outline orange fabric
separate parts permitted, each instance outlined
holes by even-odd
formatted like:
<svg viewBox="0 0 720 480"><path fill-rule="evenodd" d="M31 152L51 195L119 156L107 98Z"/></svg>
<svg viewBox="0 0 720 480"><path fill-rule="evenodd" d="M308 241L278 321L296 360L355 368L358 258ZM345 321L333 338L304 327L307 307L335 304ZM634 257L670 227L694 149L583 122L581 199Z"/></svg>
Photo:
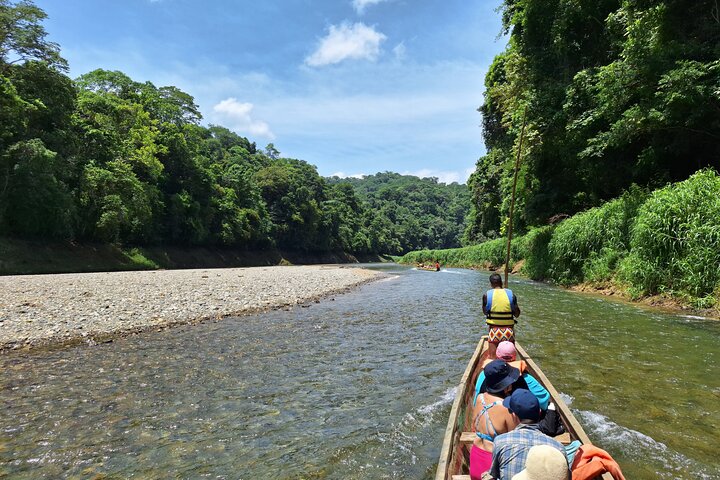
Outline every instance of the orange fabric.
<svg viewBox="0 0 720 480"><path fill-rule="evenodd" d="M521 374L526 372L528 367L526 361L522 360L516 360L511 362L506 362L510 365L520 370ZM481 366L482 370L488 364L495 359L487 359L482 362Z"/></svg>
<svg viewBox="0 0 720 480"><path fill-rule="evenodd" d="M514 367L519 369L521 373L525 373L527 370L527 363L523 360L518 360L514 361L508 363Z"/></svg>
<svg viewBox="0 0 720 480"><path fill-rule="evenodd" d="M607 452L590 444L585 444L580 447L576 454L571 468L572 472L572 480L591 480L606 472L611 474L615 480L625 480L618 464Z"/></svg>

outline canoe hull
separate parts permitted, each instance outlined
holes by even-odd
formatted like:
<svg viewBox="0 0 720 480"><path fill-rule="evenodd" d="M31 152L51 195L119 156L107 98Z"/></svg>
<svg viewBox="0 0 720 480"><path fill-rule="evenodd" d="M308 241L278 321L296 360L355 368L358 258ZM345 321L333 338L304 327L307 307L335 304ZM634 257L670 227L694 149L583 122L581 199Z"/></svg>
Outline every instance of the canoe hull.
<svg viewBox="0 0 720 480"><path fill-rule="evenodd" d="M456 396L452 406L448 423L446 429L435 479L440 480L452 480L453 476L469 474L469 457L471 444L461 442L461 433L472 431L472 405L475 383L487 354L488 342L484 335L475 350L457 388ZM541 383L548 391L555 405L570 440L578 440L583 444L591 443L589 438L567 405L553 386L537 365L522 347L516 343L517 355L517 360L524 360L527 364L527 371ZM596 480L612 480L612 476L605 474Z"/></svg>

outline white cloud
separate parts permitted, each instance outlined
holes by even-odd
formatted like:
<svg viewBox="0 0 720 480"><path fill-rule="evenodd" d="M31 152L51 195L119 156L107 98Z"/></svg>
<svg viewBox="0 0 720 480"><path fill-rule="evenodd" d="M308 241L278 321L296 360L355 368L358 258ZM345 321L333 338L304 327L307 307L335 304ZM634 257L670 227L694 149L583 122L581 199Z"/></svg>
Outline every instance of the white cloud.
<svg viewBox="0 0 720 480"><path fill-rule="evenodd" d="M341 171L339 171L330 175L330 177L349 178L354 178L361 179L367 176L366 174L361 173L351 174L347 174Z"/></svg>
<svg viewBox="0 0 720 480"><path fill-rule="evenodd" d="M470 176L476 171L476 167L474 166L468 168L464 170L465 177L464 175L465 180L463 181L466 183Z"/></svg>
<svg viewBox="0 0 720 480"><path fill-rule="evenodd" d="M434 177L438 179L438 182L448 184L455 182L461 184L466 183L470 175L475 169L472 167L461 172L457 171L445 171L430 169L422 169L414 172L406 171L401 174L406 175L412 175L421 178L427 178Z"/></svg>
<svg viewBox="0 0 720 480"><path fill-rule="evenodd" d="M352 4L357 13L361 15L363 14L366 7L372 5L380 3L387 0L353 0Z"/></svg>
<svg viewBox="0 0 720 480"><path fill-rule="evenodd" d="M227 125L233 130L239 133L247 134L264 137L273 140L275 137L267 123L263 121L252 119L251 114L254 107L252 103L240 102L235 97L230 97L214 105L213 112Z"/></svg>
<svg viewBox="0 0 720 480"><path fill-rule="evenodd" d="M304 60L307 65L315 67L338 63L348 59L365 59L373 61L377 58L380 52L380 43L386 39L385 35L362 23L349 24L344 23L339 26L332 25L329 29L328 35L322 39L316 51Z"/></svg>

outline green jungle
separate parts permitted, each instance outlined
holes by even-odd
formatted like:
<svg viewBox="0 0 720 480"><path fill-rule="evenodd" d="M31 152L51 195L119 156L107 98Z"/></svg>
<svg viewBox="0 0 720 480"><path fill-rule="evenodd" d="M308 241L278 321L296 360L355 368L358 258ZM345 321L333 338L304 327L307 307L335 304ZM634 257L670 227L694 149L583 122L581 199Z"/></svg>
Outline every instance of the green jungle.
<svg viewBox="0 0 720 480"><path fill-rule="evenodd" d="M534 279L546 279L565 285L584 283L615 286L635 297L664 293L698 308L717 307L720 296L720 127L720 13L717 0L505 0L499 8L508 45L487 70L481 115L487 154L480 158L466 186L383 171L363 178L323 178L308 161L283 157L272 143L263 148L220 125L205 125L193 97L177 88L135 80L118 71L95 70L72 80L58 44L46 40L45 13L29 1L0 1L0 273L49 270L44 257L34 253L42 246L51 246L49 256L64 256L68 251L111 252L105 260L88 265L88 258L59 266L60 270L167 267L147 257L147 251L207 249L217 252L292 252L305 259L331 252L347 255L403 255L401 262L436 260L448 266L499 266L505 263L505 245L516 164L518 168L512 262L523 260L522 272ZM196 264L210 261L200 254Z"/></svg>

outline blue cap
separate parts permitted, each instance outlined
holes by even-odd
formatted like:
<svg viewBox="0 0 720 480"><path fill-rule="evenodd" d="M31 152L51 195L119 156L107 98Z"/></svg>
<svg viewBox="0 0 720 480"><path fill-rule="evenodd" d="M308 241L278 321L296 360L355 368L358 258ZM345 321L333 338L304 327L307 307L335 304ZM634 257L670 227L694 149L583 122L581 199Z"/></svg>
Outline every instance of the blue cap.
<svg viewBox="0 0 720 480"><path fill-rule="evenodd" d="M512 394L503 400L503 404L510 412L515 414L522 420L529 420L536 421L540 419L540 407L538 399L533 393L526 389L515 389Z"/></svg>

